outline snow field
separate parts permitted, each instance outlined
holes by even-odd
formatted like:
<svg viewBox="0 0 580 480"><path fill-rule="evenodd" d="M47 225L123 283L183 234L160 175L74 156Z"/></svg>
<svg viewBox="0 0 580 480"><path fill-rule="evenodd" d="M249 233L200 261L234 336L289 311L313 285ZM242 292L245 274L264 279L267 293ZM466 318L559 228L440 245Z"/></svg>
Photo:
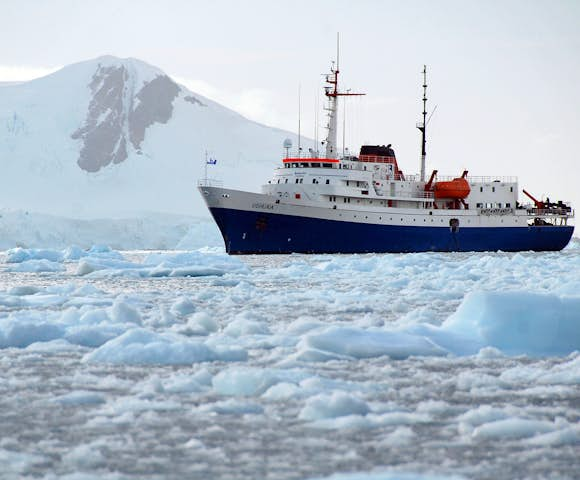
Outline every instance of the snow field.
<svg viewBox="0 0 580 480"><path fill-rule="evenodd" d="M69 415L96 435L72 446L58 458L46 453L62 447L18 448L17 432L9 433L0 448L13 476L32 474L43 462L62 474L112 469L110 444L119 428L133 432L151 449L151 460L163 465L167 444L188 459L180 471L191 474L193 463L215 479L232 473L232 458L251 469L258 468L264 446L252 431L266 432L280 448L271 452L278 478L455 478L484 478L490 470L485 456L495 451L498 478L513 478L512 466L546 474L556 461L564 479L578 464L574 453L580 444L578 393L580 389L580 326L578 256L572 249L560 254L448 254L252 257L231 257L213 250L167 253L120 252L97 246L93 249L42 250L20 249L4 252L0 276L0 366L14 374L0 380L1 404L16 409L17 397L30 396L30 423L45 409L58 407L54 423ZM63 267L56 272L8 272L10 267L44 260ZM437 461L449 445L472 456L450 456L443 464ZM43 382L49 371L51 391L30 391L31 381ZM316 467L307 451L319 452L332 470ZM130 478L141 478L148 466L123 471ZM118 446L129 457L138 447L129 441ZM391 453L404 468L386 471ZM296 473L296 461L312 469ZM560 456L544 463L556 447ZM330 476L329 471L362 472ZM529 453L523 466L522 449Z"/></svg>

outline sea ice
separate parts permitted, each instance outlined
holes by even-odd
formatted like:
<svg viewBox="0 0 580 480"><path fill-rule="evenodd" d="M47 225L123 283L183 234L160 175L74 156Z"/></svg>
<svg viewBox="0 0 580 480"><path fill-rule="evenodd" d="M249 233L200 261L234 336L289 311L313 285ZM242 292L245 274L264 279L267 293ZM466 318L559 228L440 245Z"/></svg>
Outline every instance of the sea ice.
<svg viewBox="0 0 580 480"><path fill-rule="evenodd" d="M160 364L165 365L188 364L218 360L227 361L243 361L247 359L247 353L240 349L229 349L225 348L220 350L213 349L198 341L183 340L176 336L158 334L144 329L136 328L126 332L114 339L109 341L84 357L84 361L119 364Z"/></svg>

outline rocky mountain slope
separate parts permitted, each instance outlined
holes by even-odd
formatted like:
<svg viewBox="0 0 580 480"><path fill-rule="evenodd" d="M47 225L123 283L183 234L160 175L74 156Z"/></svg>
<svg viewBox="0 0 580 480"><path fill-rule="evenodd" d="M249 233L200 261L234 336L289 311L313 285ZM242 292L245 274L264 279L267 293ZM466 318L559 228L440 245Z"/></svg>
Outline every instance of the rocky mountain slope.
<svg viewBox="0 0 580 480"><path fill-rule="evenodd" d="M218 160L216 165L209 167L210 175L233 187L255 190L270 177L274 167L280 164L283 139L295 137L290 133L255 123L228 109L181 86L160 70L136 59L121 59L108 56L68 66L48 76L28 82L0 85L0 208L24 210L72 217L121 217L153 212L193 215L206 215L205 207L195 187L197 180L203 176L205 151Z"/></svg>

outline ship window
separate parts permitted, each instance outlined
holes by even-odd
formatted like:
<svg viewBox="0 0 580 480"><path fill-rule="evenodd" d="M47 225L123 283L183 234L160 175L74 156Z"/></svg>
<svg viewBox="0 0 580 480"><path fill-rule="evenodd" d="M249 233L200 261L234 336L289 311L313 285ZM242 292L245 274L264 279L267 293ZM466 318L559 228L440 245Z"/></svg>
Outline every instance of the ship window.
<svg viewBox="0 0 580 480"><path fill-rule="evenodd" d="M480 192L483 192L483 187L480 187Z"/></svg>
<svg viewBox="0 0 580 480"><path fill-rule="evenodd" d="M317 182L316 179L313 179L312 182L314 184L318 183Z"/></svg>
<svg viewBox="0 0 580 480"><path fill-rule="evenodd" d="M329 179L326 179L326 184L329 184L330 183Z"/></svg>
<svg viewBox="0 0 580 480"><path fill-rule="evenodd" d="M483 208L483 203L477 203L476 206L476 208Z"/></svg>
<svg viewBox="0 0 580 480"><path fill-rule="evenodd" d="M347 199L345 197L344 199L343 197L343 201L345 204Z"/></svg>
<svg viewBox="0 0 580 480"><path fill-rule="evenodd" d="M513 187L510 187L510 192L513 192Z"/></svg>
<svg viewBox="0 0 580 480"><path fill-rule="evenodd" d="M511 208L511 203L506 203L505 206L507 208Z"/></svg>
<svg viewBox="0 0 580 480"><path fill-rule="evenodd" d="M285 181L285 183L288 183L288 178L286 178Z"/></svg>
<svg viewBox="0 0 580 480"><path fill-rule="evenodd" d="M298 184L299 183L299 179L295 179L295 183Z"/></svg>
<svg viewBox="0 0 580 480"><path fill-rule="evenodd" d="M300 166L304 168L309 166L309 164L304 162L299 164L301 165Z"/></svg>
<svg viewBox="0 0 580 480"><path fill-rule="evenodd" d="M294 168L298 168L299 166L299 164L297 163L292 163L292 165Z"/></svg>
<svg viewBox="0 0 580 480"><path fill-rule="evenodd" d="M492 187L492 192L495 192L495 187Z"/></svg>
<svg viewBox="0 0 580 480"><path fill-rule="evenodd" d="M280 179L278 179L277 181L278 185L280 183Z"/></svg>
<svg viewBox="0 0 580 480"><path fill-rule="evenodd" d="M346 186L349 186L349 180L346 181Z"/></svg>
<svg viewBox="0 0 580 480"><path fill-rule="evenodd" d="M312 163L311 165L313 166L311 167L320 168L321 164L319 163Z"/></svg>
<svg viewBox="0 0 580 480"><path fill-rule="evenodd" d="M330 163L325 163L321 165L325 168L332 168L332 164Z"/></svg>

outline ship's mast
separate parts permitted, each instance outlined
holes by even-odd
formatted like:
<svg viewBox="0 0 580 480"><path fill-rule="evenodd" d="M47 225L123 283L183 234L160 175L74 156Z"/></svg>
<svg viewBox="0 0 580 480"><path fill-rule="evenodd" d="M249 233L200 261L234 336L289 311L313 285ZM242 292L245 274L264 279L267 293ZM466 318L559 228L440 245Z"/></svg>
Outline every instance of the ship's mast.
<svg viewBox="0 0 580 480"><path fill-rule="evenodd" d="M325 86L325 94L329 100L329 104L327 108L329 120L328 123L328 133L326 141L326 158L336 158L337 154L337 124L338 102L338 97L343 96L360 96L366 94L358 93L341 93L338 88L339 64L339 36L337 33L337 45L336 68L333 61L331 68L331 73L326 76L326 81L329 85Z"/></svg>
<svg viewBox="0 0 580 480"><path fill-rule="evenodd" d="M421 131L422 135L421 163L420 176L420 181L425 181L425 170L426 148L426 127L427 123L426 118L427 113L426 108L427 97L426 96L427 87L426 74L426 65L424 65L423 74L423 86L424 92L422 102L423 100L423 122L417 124L417 128Z"/></svg>

